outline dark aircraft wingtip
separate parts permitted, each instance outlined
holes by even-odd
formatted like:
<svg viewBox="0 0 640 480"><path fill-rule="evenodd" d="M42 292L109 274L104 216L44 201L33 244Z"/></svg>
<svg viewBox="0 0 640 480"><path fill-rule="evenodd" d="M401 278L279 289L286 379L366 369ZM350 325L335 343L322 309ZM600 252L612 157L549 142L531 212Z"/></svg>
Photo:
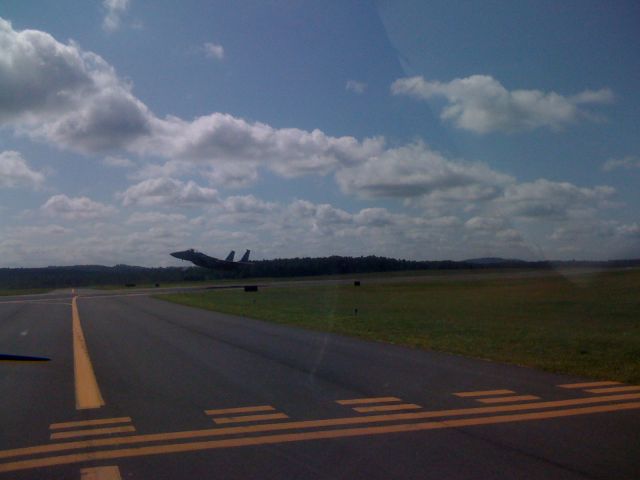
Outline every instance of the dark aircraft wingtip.
<svg viewBox="0 0 640 480"><path fill-rule="evenodd" d="M32 362L39 362L50 361L50 359L45 357L27 356L7 354L0 354L0 361L9 361Z"/></svg>

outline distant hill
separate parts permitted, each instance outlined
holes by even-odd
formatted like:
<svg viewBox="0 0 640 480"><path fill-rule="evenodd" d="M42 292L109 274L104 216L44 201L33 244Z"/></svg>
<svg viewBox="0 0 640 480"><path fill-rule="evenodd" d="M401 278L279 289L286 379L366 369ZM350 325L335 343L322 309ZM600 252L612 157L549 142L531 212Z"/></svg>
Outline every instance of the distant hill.
<svg viewBox="0 0 640 480"><path fill-rule="evenodd" d="M471 264L476 265L486 265L507 264L511 264L515 263L524 264L529 263L525 261L518 259L507 259L499 257L482 257L480 258L476 258L464 260L463 259L463 263Z"/></svg>

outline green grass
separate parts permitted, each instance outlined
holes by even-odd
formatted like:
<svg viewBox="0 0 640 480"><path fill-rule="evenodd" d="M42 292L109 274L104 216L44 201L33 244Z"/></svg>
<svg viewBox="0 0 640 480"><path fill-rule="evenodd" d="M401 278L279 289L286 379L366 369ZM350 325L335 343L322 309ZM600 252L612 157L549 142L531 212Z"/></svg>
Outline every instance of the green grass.
<svg viewBox="0 0 640 480"><path fill-rule="evenodd" d="M218 291L165 295L159 297L173 302L280 323L420 348L444 351L541 368L550 371L640 384L640 269L569 277L555 275L541 278L503 279L498 278L458 281L433 279L411 283L335 286L262 289L258 294L239 291Z"/></svg>
<svg viewBox="0 0 640 480"><path fill-rule="evenodd" d="M52 290L50 289L0 289L0 296L8 296L19 295L36 294L46 293Z"/></svg>
<svg viewBox="0 0 640 480"><path fill-rule="evenodd" d="M281 277L265 277L231 278L193 281L159 282L160 287L166 288L179 287L199 287L227 285L267 284L294 281L307 281L357 279L411 277L439 278L454 279L458 277L482 277L494 275L504 275L506 270L487 268L480 269L438 270L407 270L401 271L358 273ZM125 287L124 283L119 284L94 285L89 288L100 290L143 289L155 288L155 283L140 283L132 287ZM517 275L523 273L530 273L542 276L553 273L549 270L528 268L511 268L506 271L508 275Z"/></svg>

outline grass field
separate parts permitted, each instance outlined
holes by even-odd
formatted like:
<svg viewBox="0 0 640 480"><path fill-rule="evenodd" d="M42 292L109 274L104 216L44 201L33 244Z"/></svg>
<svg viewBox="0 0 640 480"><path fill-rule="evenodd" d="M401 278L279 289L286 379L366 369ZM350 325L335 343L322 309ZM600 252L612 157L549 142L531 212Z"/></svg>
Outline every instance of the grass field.
<svg viewBox="0 0 640 480"><path fill-rule="evenodd" d="M46 293L52 290L50 289L0 289L0 296L26 295L31 294L35 294Z"/></svg>
<svg viewBox="0 0 640 480"><path fill-rule="evenodd" d="M174 302L291 325L415 347L449 352L541 368L552 371L640 384L640 269L569 277L555 275L539 278L499 278L446 281L434 279L409 283L373 284L313 287L267 288L255 293L239 291L218 291L165 295L158 297Z"/></svg>

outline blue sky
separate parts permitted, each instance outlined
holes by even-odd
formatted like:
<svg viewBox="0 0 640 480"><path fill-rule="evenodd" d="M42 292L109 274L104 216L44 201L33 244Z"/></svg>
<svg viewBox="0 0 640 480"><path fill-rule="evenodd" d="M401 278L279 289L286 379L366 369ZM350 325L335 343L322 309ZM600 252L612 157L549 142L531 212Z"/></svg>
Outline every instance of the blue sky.
<svg viewBox="0 0 640 480"><path fill-rule="evenodd" d="M638 24L640 8L636 2L550 2L340 1L320 2L285 0L236 2L111 0L88 2L7 0L0 9L0 266L34 266L95 263L106 264L173 265L170 251L194 246L216 256L250 247L256 258L373 254L415 259L457 259L494 255L535 259L603 259L640 256L640 181Z"/></svg>

